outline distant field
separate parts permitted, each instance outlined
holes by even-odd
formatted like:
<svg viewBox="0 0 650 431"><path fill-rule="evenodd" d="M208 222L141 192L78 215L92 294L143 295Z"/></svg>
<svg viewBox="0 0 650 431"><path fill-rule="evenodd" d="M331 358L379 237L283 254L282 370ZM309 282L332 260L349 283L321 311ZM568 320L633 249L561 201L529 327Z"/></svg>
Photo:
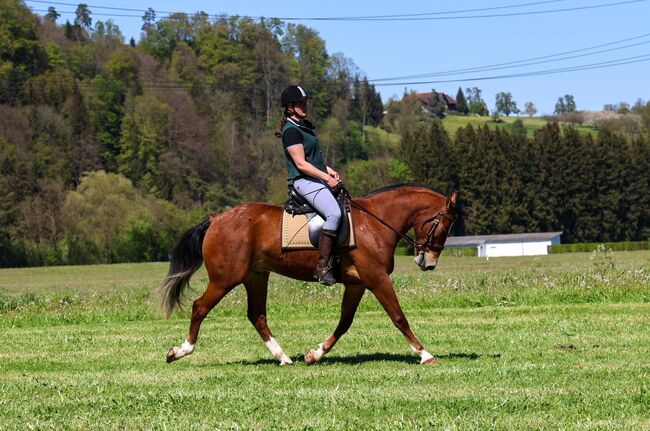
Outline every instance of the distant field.
<svg viewBox="0 0 650 431"><path fill-rule="evenodd" d="M547 124L546 120L542 118L519 116L501 117L501 122L498 123L494 122L491 116L479 117L451 115L443 119L443 123L450 136L454 136L457 130L470 124L475 127L480 127L487 124L492 129L500 127L510 131L512 127L512 123L518 119L521 119L527 131L527 137L532 138L536 130ZM577 126L578 130L584 133L596 133L594 128L583 126Z"/></svg>
<svg viewBox="0 0 650 431"><path fill-rule="evenodd" d="M278 367L246 318L245 292L239 287L219 305L204 322L196 353L169 366L163 362L167 348L182 341L189 323L187 310L166 321L156 310L155 290L167 271L166 263L0 270L0 421L0 430L49 429L204 429L208 430L285 429L417 429L482 430L487 429L650 430L650 251L609 253L578 253L535 257L490 259L443 257L434 273L421 273L409 257L398 257L393 281L415 334L442 363L437 367L421 367L372 295L366 295L351 330L319 366L307 367L301 361L290 367ZM294 361L322 341L336 326L342 288L296 282L272 276L268 312L271 329ZM202 269L192 283L201 291L207 278Z"/></svg>
<svg viewBox="0 0 650 431"><path fill-rule="evenodd" d="M535 130L546 126L547 122L544 118L521 116L502 116L499 123L494 122L491 116L485 116L481 117L471 116L450 115L442 120L443 125L451 137L454 137L458 129L470 125L476 128L486 125L492 129L500 127L511 132L512 127L512 123L518 119L522 120L527 132L527 138L533 138ZM398 147L400 140L400 135L393 133L389 133L379 128L367 126L367 131L369 138L372 142L378 143L394 150ZM586 134L595 134L597 131L593 127L583 126L576 126L579 131Z"/></svg>

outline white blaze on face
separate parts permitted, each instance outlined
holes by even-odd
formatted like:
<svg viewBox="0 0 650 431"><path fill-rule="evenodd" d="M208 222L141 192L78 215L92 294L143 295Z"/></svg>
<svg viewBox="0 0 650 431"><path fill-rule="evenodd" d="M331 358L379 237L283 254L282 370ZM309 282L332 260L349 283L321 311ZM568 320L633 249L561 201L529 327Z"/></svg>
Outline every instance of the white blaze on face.
<svg viewBox="0 0 650 431"><path fill-rule="evenodd" d="M266 346L271 352L274 357L279 360L281 365L289 364L293 363L291 359L286 355L281 347L275 338L271 337L268 341L265 342Z"/></svg>

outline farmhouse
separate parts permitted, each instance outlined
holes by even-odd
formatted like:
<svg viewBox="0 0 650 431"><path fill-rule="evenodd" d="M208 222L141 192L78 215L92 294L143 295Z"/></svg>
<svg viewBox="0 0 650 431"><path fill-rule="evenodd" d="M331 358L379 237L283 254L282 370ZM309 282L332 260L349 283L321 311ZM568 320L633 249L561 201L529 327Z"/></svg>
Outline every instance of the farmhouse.
<svg viewBox="0 0 650 431"><path fill-rule="evenodd" d="M478 256L483 257L518 256L548 255L548 246L555 244L560 244L560 237L563 232L548 232L543 233L504 234L496 235L448 237L445 244L446 248L465 248L476 247Z"/></svg>
<svg viewBox="0 0 650 431"><path fill-rule="evenodd" d="M456 111L456 100L452 97L444 93L440 92L435 92L435 100L431 92L420 92L418 93L411 93L406 95L405 97L413 97L417 98L420 102L422 106L423 111L427 112L431 109L434 100L442 102L445 106L448 111Z"/></svg>

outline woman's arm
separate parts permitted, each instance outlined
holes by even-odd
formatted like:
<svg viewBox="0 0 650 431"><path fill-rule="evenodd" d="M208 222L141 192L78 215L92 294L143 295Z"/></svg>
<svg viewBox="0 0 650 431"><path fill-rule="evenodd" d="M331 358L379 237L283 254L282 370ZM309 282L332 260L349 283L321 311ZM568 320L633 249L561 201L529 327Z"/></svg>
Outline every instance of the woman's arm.
<svg viewBox="0 0 650 431"><path fill-rule="evenodd" d="M329 187L335 188L339 182L338 178L335 177L328 174L330 171L335 172L328 167L328 173L323 172L307 161L305 157L304 148L302 144L294 144L286 148L289 153L298 170L302 173L321 180L325 181Z"/></svg>

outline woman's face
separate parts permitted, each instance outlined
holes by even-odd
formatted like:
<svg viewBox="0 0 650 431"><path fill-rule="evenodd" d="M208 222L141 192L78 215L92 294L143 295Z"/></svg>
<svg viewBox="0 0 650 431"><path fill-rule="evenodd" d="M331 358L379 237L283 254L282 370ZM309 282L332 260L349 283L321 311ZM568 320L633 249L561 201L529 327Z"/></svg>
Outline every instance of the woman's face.
<svg viewBox="0 0 650 431"><path fill-rule="evenodd" d="M293 108L290 108L292 112L293 113L298 116L298 117L303 118L307 117L308 113L308 104L306 100L305 101L294 103Z"/></svg>

